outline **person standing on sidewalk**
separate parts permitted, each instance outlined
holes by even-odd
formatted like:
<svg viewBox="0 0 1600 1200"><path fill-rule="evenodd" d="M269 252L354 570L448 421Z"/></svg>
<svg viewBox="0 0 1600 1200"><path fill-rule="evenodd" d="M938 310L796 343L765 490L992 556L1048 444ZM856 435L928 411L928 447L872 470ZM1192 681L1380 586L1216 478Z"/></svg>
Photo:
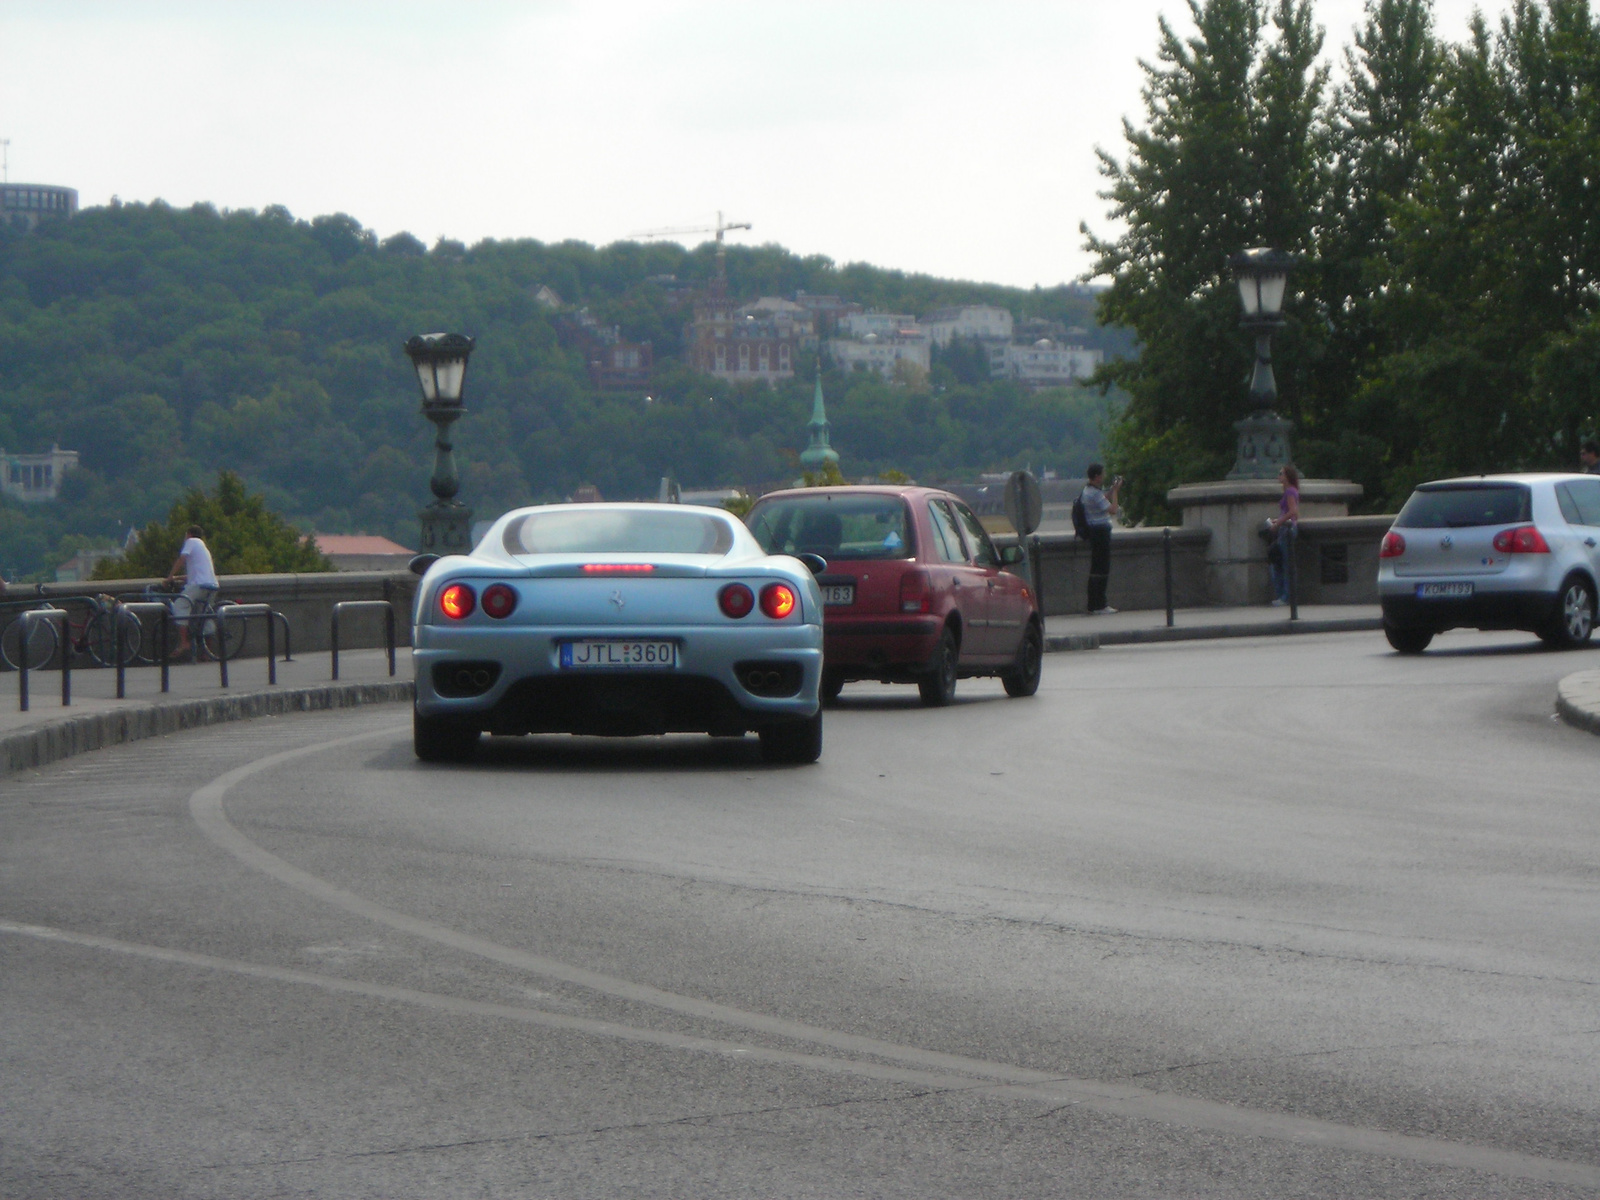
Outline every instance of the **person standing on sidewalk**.
<svg viewBox="0 0 1600 1200"><path fill-rule="evenodd" d="M1587 440L1582 443L1579 451L1580 471L1591 474L1600 474L1600 444L1593 440Z"/></svg>
<svg viewBox="0 0 1600 1200"><path fill-rule="evenodd" d="M1282 488L1279 517L1268 519L1268 524L1276 533L1272 549L1275 553L1268 554L1269 573L1274 591L1272 606L1284 606L1290 604L1290 570L1299 513L1299 476L1296 468L1286 465L1280 469L1278 478Z"/></svg>
<svg viewBox="0 0 1600 1200"><path fill-rule="evenodd" d="M190 622L182 619L190 616L197 608L205 610L219 589L211 554L203 539L203 528L192 524L187 531L187 536L170 569L167 584L174 584L181 573L185 579L181 594L172 603L173 615L181 620L178 626L180 642L176 652L181 657L190 647Z"/></svg>
<svg viewBox="0 0 1600 1200"><path fill-rule="evenodd" d="M1104 469L1103 464L1091 463L1086 472L1086 483L1081 496L1089 528L1090 556L1087 603L1091 615L1109 615L1118 611L1107 604L1107 591L1111 562L1112 518L1120 512L1117 496L1124 480L1119 476L1115 478L1109 490L1103 489Z"/></svg>

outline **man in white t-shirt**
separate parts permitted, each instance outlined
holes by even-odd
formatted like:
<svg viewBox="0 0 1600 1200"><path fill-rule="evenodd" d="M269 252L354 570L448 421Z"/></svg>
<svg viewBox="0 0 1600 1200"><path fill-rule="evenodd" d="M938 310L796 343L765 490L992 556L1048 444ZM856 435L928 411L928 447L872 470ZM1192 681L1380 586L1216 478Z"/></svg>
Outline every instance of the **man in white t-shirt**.
<svg viewBox="0 0 1600 1200"><path fill-rule="evenodd" d="M203 540L203 528L192 524L187 531L187 536L169 572L168 583L174 585L181 574L184 578L183 592L173 601L172 609L175 617L185 618L198 609L206 609L219 588L210 552ZM176 652L180 656L190 648L189 621L179 623L179 645Z"/></svg>

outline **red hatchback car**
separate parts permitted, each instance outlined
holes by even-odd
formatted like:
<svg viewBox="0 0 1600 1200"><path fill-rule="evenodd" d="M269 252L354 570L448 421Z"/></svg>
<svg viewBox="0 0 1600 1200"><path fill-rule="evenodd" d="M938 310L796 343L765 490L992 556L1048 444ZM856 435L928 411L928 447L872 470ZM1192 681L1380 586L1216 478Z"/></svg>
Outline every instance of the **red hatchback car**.
<svg viewBox="0 0 1600 1200"><path fill-rule="evenodd" d="M759 543L771 554L816 554L828 564L817 578L824 600L823 700L832 701L851 680L916 683L926 705L949 704L960 677L999 676L1010 697L1032 696L1037 690L1042 670L1043 626L1033 590L1023 579L1002 569L1024 560L1020 548L997 549L971 509L949 492L921 487L851 486L789 490L766 494L752 507L745 520Z"/></svg>

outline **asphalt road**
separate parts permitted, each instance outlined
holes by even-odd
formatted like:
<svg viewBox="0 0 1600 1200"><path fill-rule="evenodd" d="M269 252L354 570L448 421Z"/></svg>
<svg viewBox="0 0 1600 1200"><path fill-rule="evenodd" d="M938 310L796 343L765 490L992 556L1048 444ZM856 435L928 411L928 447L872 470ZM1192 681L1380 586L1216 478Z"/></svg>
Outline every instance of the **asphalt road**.
<svg viewBox="0 0 1600 1200"><path fill-rule="evenodd" d="M912 690L853 684L828 719L820 765L769 769L748 741L531 739L493 743L466 769L418 765L400 708L262 720L104 750L0 785L0 1197L1574 1197L1600 1194L1600 740L1552 719L1555 681L1593 658L1546 653L1521 636L1448 635L1420 660L1394 657L1377 633L1154 646L1051 656L1038 698L1012 702L992 683L964 682L951 709L921 710Z"/></svg>

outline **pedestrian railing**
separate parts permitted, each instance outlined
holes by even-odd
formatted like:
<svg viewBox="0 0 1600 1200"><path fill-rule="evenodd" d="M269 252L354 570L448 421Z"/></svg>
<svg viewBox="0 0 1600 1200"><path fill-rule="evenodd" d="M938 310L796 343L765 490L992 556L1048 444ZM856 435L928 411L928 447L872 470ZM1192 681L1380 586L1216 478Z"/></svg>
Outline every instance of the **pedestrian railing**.
<svg viewBox="0 0 1600 1200"><path fill-rule="evenodd" d="M330 627L331 665L331 680L339 680L340 629L341 613L348 611L373 610L382 609L385 617L385 643L387 652L389 676L393 677L396 673L396 618L393 604L386 600L355 600L335 603L332 608Z"/></svg>

